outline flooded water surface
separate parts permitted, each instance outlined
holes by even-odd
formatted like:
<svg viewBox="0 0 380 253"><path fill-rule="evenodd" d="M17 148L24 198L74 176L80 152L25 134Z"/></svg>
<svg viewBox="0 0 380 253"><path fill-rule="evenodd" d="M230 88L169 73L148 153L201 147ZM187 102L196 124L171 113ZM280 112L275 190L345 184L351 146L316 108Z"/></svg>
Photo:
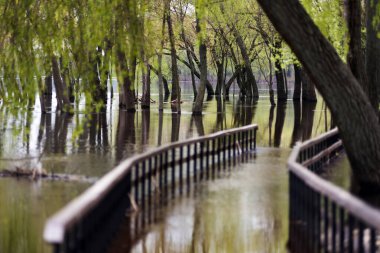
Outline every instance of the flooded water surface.
<svg viewBox="0 0 380 253"><path fill-rule="evenodd" d="M166 103L164 112L158 113L157 104L152 104L151 111L139 110L135 113L119 112L116 101L107 108L106 112L89 114L78 112L73 115L52 112L45 115L40 113L38 108L13 114L4 105L0 110L0 170L15 171L29 171L30 177L0 178L0 252L50 252L51 248L42 239L43 229L46 219L108 172L123 159L167 143L207 134L221 130L255 123L259 125L255 155L220 178L198 184L190 195L176 199L161 210L161 218L133 236L120 233L117 244L112 245L111 252L286 252L288 221L288 184L286 161L295 142L315 136L330 129L330 117L321 99L315 104L289 102L271 107L268 98L264 96L256 103L244 102L230 95L230 101L223 102L215 99L205 102L203 116L191 116L192 96L185 96L181 114L171 114L170 104ZM37 171L51 177L47 179L33 178Z"/></svg>

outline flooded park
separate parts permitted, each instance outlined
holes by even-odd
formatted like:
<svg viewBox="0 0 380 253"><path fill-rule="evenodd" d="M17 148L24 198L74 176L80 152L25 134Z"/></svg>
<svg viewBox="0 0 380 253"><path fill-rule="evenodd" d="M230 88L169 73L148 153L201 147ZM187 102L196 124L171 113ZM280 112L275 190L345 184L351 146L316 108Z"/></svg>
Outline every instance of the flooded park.
<svg viewBox="0 0 380 253"><path fill-rule="evenodd" d="M215 253L247 252L304 253L338 252L377 253L380 248L380 85L380 0L302 0L219 0L147 0L71 1L0 1L0 179L0 253L148 253Z"/></svg>
<svg viewBox="0 0 380 253"><path fill-rule="evenodd" d="M259 125L257 133L257 149L243 162L231 167L229 171L213 179L197 183L188 195L177 198L167 205L157 207L158 219L153 223L145 226L136 234L122 233L117 237L118 242L110 252L155 252L161 250L165 252L285 252L288 235L288 180L286 162L294 144L324 132L330 128L330 116L322 99L315 103L294 103L290 100L273 108L264 94L268 91L263 91L262 99L254 103L244 102L234 95L227 101L212 99L204 103L204 115L196 116L191 115L192 95L183 96L182 114L172 114L169 102L162 113L152 110L138 110L135 114L116 110L117 102L110 103L106 112L91 114L80 113L69 115L52 111L47 114L41 114L38 107L10 117L6 108L2 108L1 157L0 168L15 171L19 168L26 170L43 170L47 177L43 178L29 176L1 177L1 204L0 211L2 219L0 247L2 252L50 252L51 248L42 239L46 219L90 186L124 159L169 143L206 135L223 130L255 123ZM141 215L138 211L131 219L136 220ZM11 239L17 234L18 241ZM226 112L217 112L223 107Z"/></svg>

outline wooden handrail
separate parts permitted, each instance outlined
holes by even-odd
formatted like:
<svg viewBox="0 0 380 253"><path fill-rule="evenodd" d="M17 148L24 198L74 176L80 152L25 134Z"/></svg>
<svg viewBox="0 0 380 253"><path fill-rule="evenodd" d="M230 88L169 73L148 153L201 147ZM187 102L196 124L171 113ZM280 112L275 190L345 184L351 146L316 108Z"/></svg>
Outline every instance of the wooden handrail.
<svg viewBox="0 0 380 253"><path fill-rule="evenodd" d="M183 147L192 144L206 141L218 138L218 137L227 136L241 132L258 129L257 123L239 128L222 131L209 135L168 144L163 146L125 160L104 176L95 184L88 189L82 194L73 200L47 221L44 231L44 240L52 244L58 244L64 242L65 232L79 221L83 219L96 205L100 203L103 198L124 178L134 165L142 161L178 147Z"/></svg>
<svg viewBox="0 0 380 253"><path fill-rule="evenodd" d="M297 158L301 151L316 144L318 144L322 141L338 133L337 128L329 132L309 141L302 143L297 143L292 152L287 163L289 170L308 186L318 192L326 196L354 216L364 222L372 226L373 228L380 229L380 210L373 207L348 192L320 177L308 169L304 165L297 163ZM315 158L320 154L318 154L311 159L315 162ZM343 145L341 141L338 141L339 145ZM304 164L310 164L306 160ZM335 149L338 146L333 145Z"/></svg>

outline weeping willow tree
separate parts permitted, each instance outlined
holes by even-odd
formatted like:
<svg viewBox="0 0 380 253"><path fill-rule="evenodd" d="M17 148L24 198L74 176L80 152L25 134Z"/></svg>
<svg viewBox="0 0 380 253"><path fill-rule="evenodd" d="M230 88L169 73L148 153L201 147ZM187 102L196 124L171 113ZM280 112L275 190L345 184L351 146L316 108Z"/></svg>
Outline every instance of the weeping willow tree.
<svg viewBox="0 0 380 253"><path fill-rule="evenodd" d="M46 87L43 77L53 75L57 100L57 109L65 111L71 111L73 102L84 98L87 104L97 108L105 104L107 97L107 80L114 66L120 87L120 106L131 111L135 110L134 83L136 64L141 60L144 35L143 22L146 3L143 1L111 1L107 2L92 0L87 1L1 1L0 10L3 15L0 21L0 43L1 97L5 102L23 106L33 105L36 93L42 95Z"/></svg>

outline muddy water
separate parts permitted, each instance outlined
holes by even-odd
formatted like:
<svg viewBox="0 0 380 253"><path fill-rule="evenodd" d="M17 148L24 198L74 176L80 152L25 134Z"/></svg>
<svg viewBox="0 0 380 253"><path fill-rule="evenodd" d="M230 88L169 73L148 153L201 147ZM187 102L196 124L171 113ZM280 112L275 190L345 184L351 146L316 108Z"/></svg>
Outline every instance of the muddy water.
<svg viewBox="0 0 380 253"><path fill-rule="evenodd" d="M17 167L27 170L35 169L52 173L63 173L96 179L112 169L120 160L166 143L202 135L229 128L254 123L259 125L257 140L258 147L256 158L243 165L228 177L201 185L196 198L180 199L166 210L162 222L151 226L130 250L121 252L150 252L163 247L169 252L284 252L287 238L287 180L285 164L291 146L298 140L307 139L329 129L330 119L321 100L316 105L306 104L294 104L291 100L285 105L270 106L269 99L263 96L257 103L242 102L231 96L231 100L223 103L214 99L205 103L203 116L195 117L191 115L192 96L183 96L182 114L171 114L170 104L165 104L164 113L157 113L157 104L152 104L151 111L139 111L134 114L117 111L117 100L107 108L107 112L96 114L84 114L80 107L77 113L71 116L52 112L43 116L39 111L38 106L33 110L20 112L14 117L7 108L0 108L0 169L13 169ZM42 232L46 218L62 207L71 199L79 194L92 184L85 180L75 182L5 178L0 180L0 252L50 252L50 248L42 241ZM218 113L222 107L226 113Z"/></svg>

